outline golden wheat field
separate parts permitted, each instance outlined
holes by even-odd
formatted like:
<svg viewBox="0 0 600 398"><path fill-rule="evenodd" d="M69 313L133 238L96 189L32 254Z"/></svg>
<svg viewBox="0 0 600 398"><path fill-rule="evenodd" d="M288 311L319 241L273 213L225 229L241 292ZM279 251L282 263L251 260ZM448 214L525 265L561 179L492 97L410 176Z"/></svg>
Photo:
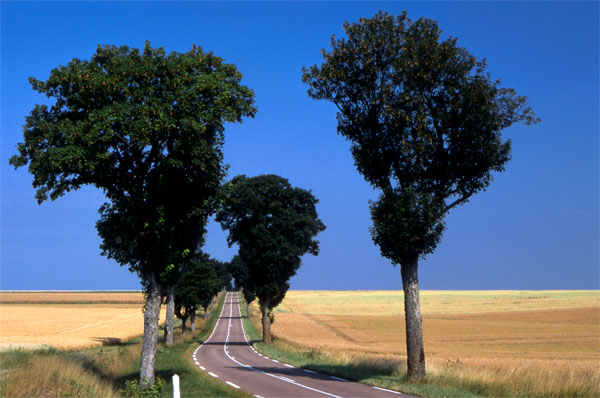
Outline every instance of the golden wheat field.
<svg viewBox="0 0 600 398"><path fill-rule="evenodd" d="M554 394L563 390L569 396L574 390L600 397L600 291L421 291L424 335L428 372L435 375L485 383L498 383L506 390L521 390L523 385L528 385L532 394ZM402 363L405 357L405 330L402 291L290 291L276 311L276 321L273 325L274 335L301 346L344 359L382 359Z"/></svg>
<svg viewBox="0 0 600 398"><path fill-rule="evenodd" d="M117 292L76 292L1 292L0 297L0 348L29 347L48 345L60 349L75 349L98 346L127 339L143 333L142 293L136 292L127 293ZM161 315L161 321L164 321L164 309Z"/></svg>

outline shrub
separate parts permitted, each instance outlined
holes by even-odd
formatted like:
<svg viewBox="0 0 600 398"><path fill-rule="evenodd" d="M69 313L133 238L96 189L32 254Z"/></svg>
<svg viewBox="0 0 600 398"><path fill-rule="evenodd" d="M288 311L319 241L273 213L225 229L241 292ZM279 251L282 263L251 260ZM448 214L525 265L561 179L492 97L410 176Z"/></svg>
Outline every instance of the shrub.
<svg viewBox="0 0 600 398"><path fill-rule="evenodd" d="M122 395L128 398L160 398L162 394L163 389L166 383L161 377L157 377L154 384L146 386L140 386L138 380L129 380L125 382L125 388L121 392Z"/></svg>

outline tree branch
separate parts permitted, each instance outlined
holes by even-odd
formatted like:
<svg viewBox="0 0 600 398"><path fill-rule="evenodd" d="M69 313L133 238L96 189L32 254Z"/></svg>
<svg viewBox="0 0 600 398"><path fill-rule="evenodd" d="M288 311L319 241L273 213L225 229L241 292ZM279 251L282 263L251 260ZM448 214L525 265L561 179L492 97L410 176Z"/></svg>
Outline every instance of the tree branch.
<svg viewBox="0 0 600 398"><path fill-rule="evenodd" d="M445 213L449 211L451 209L469 200L469 196L463 196L461 197L445 207L443 211Z"/></svg>

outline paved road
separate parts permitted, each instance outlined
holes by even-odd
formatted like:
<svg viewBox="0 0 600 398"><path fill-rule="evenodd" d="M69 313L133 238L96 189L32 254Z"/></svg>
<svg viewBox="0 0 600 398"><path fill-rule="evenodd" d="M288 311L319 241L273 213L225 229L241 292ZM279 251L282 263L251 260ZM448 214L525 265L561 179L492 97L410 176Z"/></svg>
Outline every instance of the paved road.
<svg viewBox="0 0 600 398"><path fill-rule="evenodd" d="M203 371L235 388L240 388L263 398L310 397L411 397L394 391L381 389L294 367L266 357L256 351L248 342L244 333L237 293L228 292L223 308L213 332L206 342L194 351L193 358L196 365Z"/></svg>

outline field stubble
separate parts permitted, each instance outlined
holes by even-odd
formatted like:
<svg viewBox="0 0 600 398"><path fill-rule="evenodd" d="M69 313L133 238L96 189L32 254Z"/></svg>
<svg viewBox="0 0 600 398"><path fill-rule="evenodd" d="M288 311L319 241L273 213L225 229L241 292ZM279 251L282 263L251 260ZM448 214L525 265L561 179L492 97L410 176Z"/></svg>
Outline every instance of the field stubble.
<svg viewBox="0 0 600 398"><path fill-rule="evenodd" d="M522 291L456 292L422 291L421 296L428 373L434 382L445 383L451 386L493 395L522 396L600 396L600 295L598 291ZM276 311L276 321L273 325L273 334L292 344L350 363L359 361L374 363L398 374L405 361L405 333L402 292L345 292L291 291Z"/></svg>
<svg viewBox="0 0 600 398"><path fill-rule="evenodd" d="M143 295L138 292L125 293L119 292L34 292L13 293L1 292L0 300L0 349L23 348L38 348L42 346L51 346L62 350L80 349L111 344L134 337L143 333ZM164 321L164 308L161 314L161 321Z"/></svg>

